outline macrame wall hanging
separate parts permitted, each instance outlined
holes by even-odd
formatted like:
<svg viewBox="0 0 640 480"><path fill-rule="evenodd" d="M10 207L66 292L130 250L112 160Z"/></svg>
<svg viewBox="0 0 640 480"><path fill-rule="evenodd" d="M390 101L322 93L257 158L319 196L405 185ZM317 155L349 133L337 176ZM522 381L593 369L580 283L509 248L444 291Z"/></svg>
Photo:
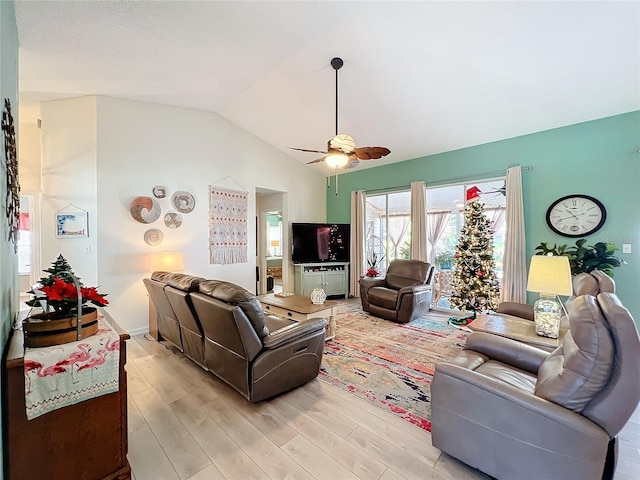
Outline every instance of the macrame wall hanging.
<svg viewBox="0 0 640 480"><path fill-rule="evenodd" d="M225 188L211 184L209 188L209 202L210 208L209 221L210 264L231 264L247 262L247 236L248 192L239 184L229 176L224 179L230 179L242 189L240 190Z"/></svg>

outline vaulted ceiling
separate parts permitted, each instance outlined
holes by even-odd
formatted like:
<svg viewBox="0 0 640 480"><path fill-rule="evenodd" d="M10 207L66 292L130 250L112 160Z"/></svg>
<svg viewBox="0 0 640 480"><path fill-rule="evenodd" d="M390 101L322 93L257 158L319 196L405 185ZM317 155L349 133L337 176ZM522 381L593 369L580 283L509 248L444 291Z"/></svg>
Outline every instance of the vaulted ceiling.
<svg viewBox="0 0 640 480"><path fill-rule="evenodd" d="M329 2L299 1L271 2L161 1L16 1L20 54L19 77L21 121L32 121L38 116L40 101L90 94L104 95L214 111L304 164L318 155L288 150L287 145L322 150L335 132L335 73L329 61L337 55L346 62L340 72L339 131L353 135L358 146L386 146L392 150L387 158L360 163L359 169L424 156L640 109L640 2L594 1L531 2L439 1Z"/></svg>

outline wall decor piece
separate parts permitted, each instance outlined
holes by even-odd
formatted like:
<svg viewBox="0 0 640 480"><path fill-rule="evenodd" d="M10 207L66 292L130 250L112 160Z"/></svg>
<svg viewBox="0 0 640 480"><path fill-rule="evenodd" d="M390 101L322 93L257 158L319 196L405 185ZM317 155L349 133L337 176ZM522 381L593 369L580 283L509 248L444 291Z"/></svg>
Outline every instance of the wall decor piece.
<svg viewBox="0 0 640 480"><path fill-rule="evenodd" d="M17 248L19 225L19 207L20 199L19 194L20 188L18 180L18 167L14 123L11 111L11 106L9 98L5 98L1 124L4 137L4 147L6 167L6 212L8 224L8 240L14 244L14 253L17 253Z"/></svg>
<svg viewBox="0 0 640 480"><path fill-rule="evenodd" d="M155 199L145 196L141 196L135 198L130 205L130 213L133 219L140 223L147 224L155 222L161 216L161 209L159 204Z"/></svg>
<svg viewBox="0 0 640 480"><path fill-rule="evenodd" d="M210 246L210 264L216 264L247 263L247 191L230 190L210 185L209 201L210 205L209 220L210 236L209 240Z"/></svg>
<svg viewBox="0 0 640 480"><path fill-rule="evenodd" d="M162 231L156 228L148 229L144 234L144 242L151 246L156 246L161 244L163 240L163 235Z"/></svg>
<svg viewBox="0 0 640 480"><path fill-rule="evenodd" d="M154 186L152 191L155 198L165 198L167 195L167 188L164 186L157 185L159 186Z"/></svg>
<svg viewBox="0 0 640 480"><path fill-rule="evenodd" d="M178 191L173 194L172 199L172 203L175 209L179 212L185 214L190 213L195 207L195 200L192 194L188 192L184 191Z"/></svg>
<svg viewBox="0 0 640 480"><path fill-rule="evenodd" d="M183 221L181 213L171 212L164 215L164 222L167 227L171 229L176 229L180 227Z"/></svg>
<svg viewBox="0 0 640 480"><path fill-rule="evenodd" d="M81 209L77 211L62 211L72 206L71 203L69 206L55 212L55 218L56 238L71 238L88 237L88 212Z"/></svg>

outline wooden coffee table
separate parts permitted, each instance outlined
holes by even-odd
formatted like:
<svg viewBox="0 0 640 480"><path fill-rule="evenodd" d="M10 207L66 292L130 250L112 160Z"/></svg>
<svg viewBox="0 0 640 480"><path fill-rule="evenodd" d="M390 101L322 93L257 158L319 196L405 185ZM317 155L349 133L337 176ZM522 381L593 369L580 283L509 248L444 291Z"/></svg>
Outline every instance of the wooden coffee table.
<svg viewBox="0 0 640 480"><path fill-rule="evenodd" d="M257 297L265 312L274 315L298 321L320 317L328 320L328 328L325 337L325 341L335 338L336 317L338 312L338 302L330 300L326 300L323 304L319 305L313 304L309 297L298 295L282 296L277 296L274 294L266 294Z"/></svg>
<svg viewBox="0 0 640 480"><path fill-rule="evenodd" d="M567 333L567 328L561 328L559 335L556 339L540 336L535 333L535 326L533 321L528 320L513 316L502 314L497 315L480 315L468 325L468 328L474 331L490 333L512 339L551 351L561 344L563 336Z"/></svg>

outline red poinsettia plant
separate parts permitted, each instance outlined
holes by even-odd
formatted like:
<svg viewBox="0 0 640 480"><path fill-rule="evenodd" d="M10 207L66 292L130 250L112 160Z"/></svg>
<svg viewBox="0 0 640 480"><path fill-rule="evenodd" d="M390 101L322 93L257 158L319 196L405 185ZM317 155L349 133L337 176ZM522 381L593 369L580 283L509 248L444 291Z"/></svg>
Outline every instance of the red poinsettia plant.
<svg viewBox="0 0 640 480"><path fill-rule="evenodd" d="M52 267L44 271L51 275L42 277L39 282L29 293L35 294L35 298L25 303L35 307L45 299L47 308L52 308L59 319L77 315L78 303L78 287L80 287L81 305L85 306L91 304L98 306L105 306L109 304L105 294L98 293L97 287L84 287L78 278L73 272L67 261L63 256L59 255Z"/></svg>

